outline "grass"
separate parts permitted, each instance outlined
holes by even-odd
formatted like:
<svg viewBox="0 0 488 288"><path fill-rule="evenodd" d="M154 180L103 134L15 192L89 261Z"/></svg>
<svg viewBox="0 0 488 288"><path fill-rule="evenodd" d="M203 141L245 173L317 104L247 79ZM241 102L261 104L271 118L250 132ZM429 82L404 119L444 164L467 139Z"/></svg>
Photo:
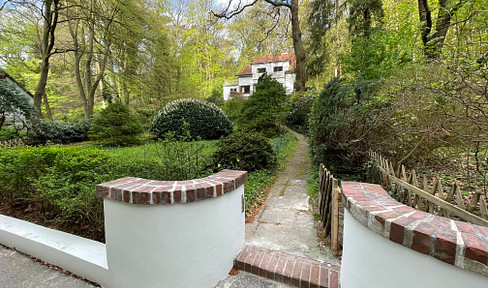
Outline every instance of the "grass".
<svg viewBox="0 0 488 288"><path fill-rule="evenodd" d="M313 172L307 179L307 194L312 197L318 197L319 185L319 172L315 170L313 170Z"/></svg>
<svg viewBox="0 0 488 288"><path fill-rule="evenodd" d="M120 157L129 161L139 159L159 159L164 156L161 152L161 143L152 141L146 143L142 145L129 147L120 147L110 148L98 146L97 148L105 151L111 156ZM200 152L204 155L211 155L215 151L216 147L216 141L215 140L211 141L203 141L193 142L197 145L200 146L202 150Z"/></svg>

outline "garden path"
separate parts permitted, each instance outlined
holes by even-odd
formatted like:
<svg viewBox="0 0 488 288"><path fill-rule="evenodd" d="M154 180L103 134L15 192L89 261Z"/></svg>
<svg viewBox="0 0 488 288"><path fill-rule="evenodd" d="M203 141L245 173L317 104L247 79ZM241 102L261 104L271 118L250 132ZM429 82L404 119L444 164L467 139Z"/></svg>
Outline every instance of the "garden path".
<svg viewBox="0 0 488 288"><path fill-rule="evenodd" d="M246 238L245 247L236 258L235 265L238 269L279 281L287 285L302 287L324 287L335 288L339 287L339 275L340 267L339 260L326 248L321 246L315 225L314 216L307 192L307 179L310 174L310 161L308 155L308 145L305 136L295 133L299 140L298 147L287 164L286 169L278 174L277 180L271 189L267 200L252 223L246 223Z"/></svg>
<svg viewBox="0 0 488 288"><path fill-rule="evenodd" d="M311 206L309 203L310 197L307 193L307 179L310 175L310 162L308 154L308 144L305 137L301 134L295 133L299 140L297 148L287 164L285 170L280 172L274 185L271 189L267 201L252 223L246 223L246 244L260 247L272 250L277 250L299 256L306 256L323 260L333 264L338 264L338 259L325 249L320 247L319 240L315 226L315 222Z"/></svg>

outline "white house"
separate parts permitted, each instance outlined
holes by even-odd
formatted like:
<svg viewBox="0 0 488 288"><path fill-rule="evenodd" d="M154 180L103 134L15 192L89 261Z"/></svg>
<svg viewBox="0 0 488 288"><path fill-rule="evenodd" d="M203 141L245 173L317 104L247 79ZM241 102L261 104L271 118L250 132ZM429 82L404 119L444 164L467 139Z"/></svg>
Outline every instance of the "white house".
<svg viewBox="0 0 488 288"><path fill-rule="evenodd" d="M268 73L274 79L275 79L285 87L287 94L291 94L294 90L294 84L296 76L294 71L296 62L295 58L293 54L280 54L282 55L265 56L261 56L254 59L246 68L236 75L238 78L238 85L223 85L223 90L224 102L235 96L249 97L256 89L256 85L260 76L264 73Z"/></svg>

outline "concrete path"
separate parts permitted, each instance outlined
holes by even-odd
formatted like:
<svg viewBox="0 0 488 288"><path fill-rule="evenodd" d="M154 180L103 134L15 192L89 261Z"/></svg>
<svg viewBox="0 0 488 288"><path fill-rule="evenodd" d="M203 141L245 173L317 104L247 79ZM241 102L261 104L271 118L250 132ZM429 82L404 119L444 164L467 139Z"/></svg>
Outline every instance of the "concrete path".
<svg viewBox="0 0 488 288"><path fill-rule="evenodd" d="M59 288L63 287L78 288L91 288L96 287L85 281L73 277L47 267L16 251L0 245L0 287L5 288L49 288L54 287Z"/></svg>
<svg viewBox="0 0 488 288"><path fill-rule="evenodd" d="M309 202L309 197L307 193L307 181L310 171L310 164L308 154L308 144L302 135L296 134L299 140L297 149L287 164L285 170L278 174L277 180L270 192L266 203L255 218L254 222L246 224L246 240L245 247L236 258L235 265L239 270L251 273L293 286L301 287L340 288L339 279L340 266L338 259L329 250L319 249L319 241L315 227L315 220Z"/></svg>
<svg viewBox="0 0 488 288"><path fill-rule="evenodd" d="M319 249L319 242L314 225L314 220L309 203L309 197L307 193L307 179L310 173L310 162L308 154L308 145L306 140L303 135L295 133L299 140L297 149L287 164L285 170L279 173L275 185L272 187L265 205L255 219L253 223L246 224L246 245L255 246L271 250L284 252L299 256L306 256L325 261L330 264L339 265L337 258L332 255L330 251L323 251Z"/></svg>

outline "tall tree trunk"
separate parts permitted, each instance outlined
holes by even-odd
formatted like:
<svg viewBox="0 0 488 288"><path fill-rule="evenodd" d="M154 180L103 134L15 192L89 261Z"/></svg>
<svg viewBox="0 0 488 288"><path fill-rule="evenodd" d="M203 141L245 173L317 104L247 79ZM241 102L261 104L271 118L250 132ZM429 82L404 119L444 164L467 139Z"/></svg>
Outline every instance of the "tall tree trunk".
<svg viewBox="0 0 488 288"><path fill-rule="evenodd" d="M93 67L95 48L95 28L96 22L94 8L94 1L90 1L88 11L88 18L81 25L78 19L74 28L70 21L68 21L68 25L70 33L73 39L74 46L75 68L75 74L80 97L84 110L84 116L87 120L92 117L95 103L95 94L104 74L107 61L110 44L105 38L98 42L105 45L102 58L101 60L99 55L95 60L99 66L95 74L92 73ZM78 27L81 27L81 31L80 40L78 37ZM84 60L84 70L82 73L81 61ZM108 30L113 19L112 17L106 29ZM85 34L84 26L88 27L88 32ZM107 31L102 31L102 34L107 33Z"/></svg>
<svg viewBox="0 0 488 288"><path fill-rule="evenodd" d="M41 59L42 59L41 66L41 71L40 78L35 90L34 95L34 104L37 109L37 116L40 117L42 116L41 109L41 104L43 97L48 97L44 95L46 94L45 89L47 82L49 71L49 62L54 45L55 39L55 29L58 22L59 8L59 0L44 0L44 10L43 14L44 18L43 31L40 45Z"/></svg>
<svg viewBox="0 0 488 288"><path fill-rule="evenodd" d="M295 73L296 71L295 91L305 91L307 79L308 77L306 70L306 56L302 41L300 27L299 28L298 0L291 0L291 15L292 33L293 45L295 54L296 62Z"/></svg>
<svg viewBox="0 0 488 288"><path fill-rule="evenodd" d="M452 18L457 12L466 2L466 0L461 0L451 8L447 0L439 0L438 3L439 3L437 19L434 30L433 27L432 13L427 0L417 0L419 15L419 19L421 26L421 36L424 47L424 54L427 59L437 59L440 55Z"/></svg>

